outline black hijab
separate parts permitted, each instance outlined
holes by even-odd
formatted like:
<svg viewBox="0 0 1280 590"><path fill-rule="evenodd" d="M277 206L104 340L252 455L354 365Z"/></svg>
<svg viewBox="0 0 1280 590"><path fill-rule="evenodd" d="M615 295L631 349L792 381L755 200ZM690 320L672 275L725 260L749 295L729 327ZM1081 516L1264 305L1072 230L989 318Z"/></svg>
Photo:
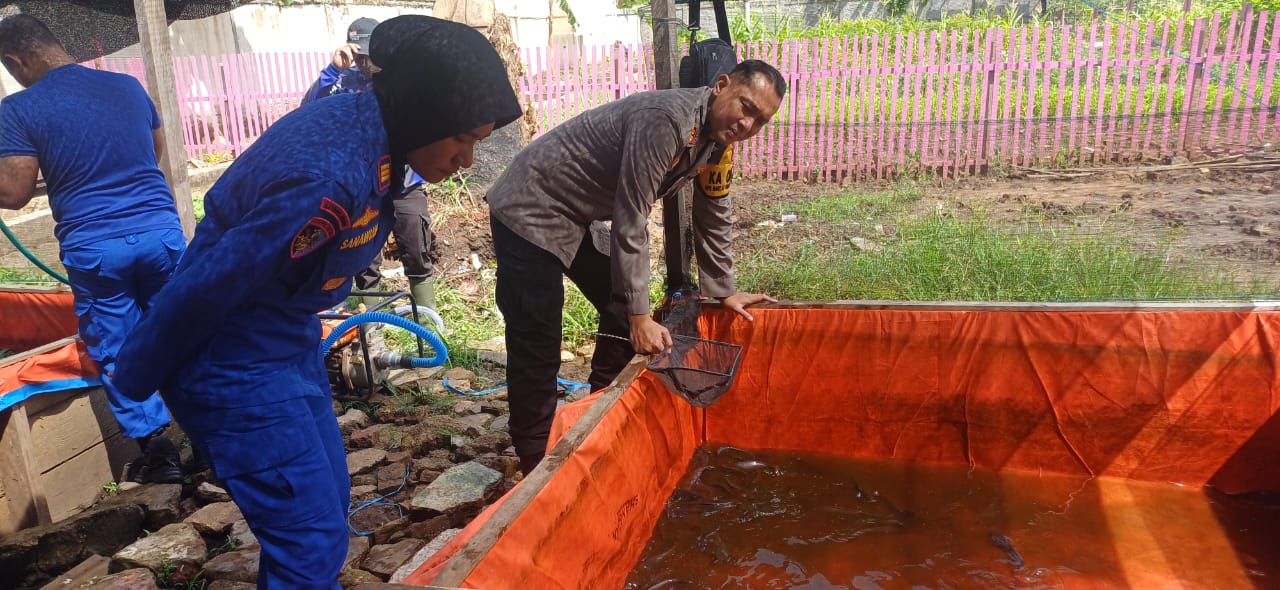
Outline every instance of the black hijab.
<svg viewBox="0 0 1280 590"><path fill-rule="evenodd" d="M373 76L374 90L388 135L392 157L402 163L409 151L492 122L498 129L521 116L521 108L507 77L506 70L497 53L485 37L469 26L422 15L403 15L384 21L374 29L370 41L370 60L382 70Z"/></svg>

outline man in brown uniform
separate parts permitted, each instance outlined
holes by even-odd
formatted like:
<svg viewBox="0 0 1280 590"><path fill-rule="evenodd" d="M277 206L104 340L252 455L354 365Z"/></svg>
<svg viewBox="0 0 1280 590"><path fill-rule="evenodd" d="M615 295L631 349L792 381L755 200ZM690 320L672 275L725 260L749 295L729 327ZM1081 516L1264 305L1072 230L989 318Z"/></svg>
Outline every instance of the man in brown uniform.
<svg viewBox="0 0 1280 590"><path fill-rule="evenodd" d="M497 264L496 301L506 321L507 371L512 437L526 474L542 459L556 405L564 297L562 276L568 276L600 313L600 332L629 338L630 342L603 337L597 342L589 382L594 391L609 384L635 353L652 354L672 346L669 331L651 318L648 291L650 268L647 220L655 200L676 194L705 165L716 144L726 146L752 137L774 116L787 89L778 70L760 60L747 60L709 87L643 92L587 111L551 130L521 151L487 193ZM743 307L773 299L764 295L736 292L733 284L731 200L699 197L693 201L694 240L702 292L750 319ZM604 229L603 220L612 220L611 230Z"/></svg>

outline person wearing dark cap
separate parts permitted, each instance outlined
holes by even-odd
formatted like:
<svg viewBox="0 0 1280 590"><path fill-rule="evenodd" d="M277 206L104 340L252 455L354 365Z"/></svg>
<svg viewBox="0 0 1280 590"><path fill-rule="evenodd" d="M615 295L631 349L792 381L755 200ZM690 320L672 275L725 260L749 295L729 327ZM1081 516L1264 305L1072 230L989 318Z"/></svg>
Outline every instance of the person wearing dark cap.
<svg viewBox="0 0 1280 590"><path fill-rule="evenodd" d="M372 18L358 18L349 26L345 44L335 50L330 63L321 72L318 78L303 97L302 104L306 104L319 98L337 94L366 92L372 90L372 76L378 69L370 58L370 38L373 30L380 23Z"/></svg>
<svg viewBox="0 0 1280 590"><path fill-rule="evenodd" d="M594 391L609 385L636 353L654 354L672 346L670 331L651 317L649 295L650 264L647 220L655 201L675 194L705 167L716 146L727 147L756 135L774 116L786 92L786 81L776 69L761 60L746 60L711 86L641 92L585 112L552 129L522 150L487 192L497 266L496 301L506 321L507 371L511 435L524 472L528 474L543 458L556 406L565 275L576 284L600 314L599 333L615 336L597 340L588 381ZM732 207L728 196L713 198L709 193L693 200L694 243L702 292L751 320L744 306L775 301L766 295L736 292L732 262Z"/></svg>
<svg viewBox="0 0 1280 590"><path fill-rule="evenodd" d="M402 191L395 199L395 224L392 232L403 268L416 304L434 309L437 305L434 290L434 262L431 255L431 248L434 238L430 225L430 218L424 180L410 168L406 173ZM371 18L359 18L349 28L346 44L336 50L331 64L324 69L302 100L303 106L321 97L372 91L372 74L377 71L377 67L369 57L369 33L379 24ZM382 255L380 251L369 266L359 272L354 278L356 288L362 290L376 290L381 280Z"/></svg>
<svg viewBox="0 0 1280 590"><path fill-rule="evenodd" d="M370 56L382 69L373 76L373 91L330 97L282 117L237 159L205 196L206 214L176 272L118 354L119 389L127 395L143 396L157 388L194 445L203 450L261 544L258 588L336 588L348 546L347 511L351 486L323 359L318 351L322 331L316 314L344 301L351 289L351 276L369 264L390 232L395 196L407 165L429 182L439 182L472 163L474 144L520 116L520 107L497 53L483 36L467 26L415 14L391 19L377 26L370 40Z"/></svg>

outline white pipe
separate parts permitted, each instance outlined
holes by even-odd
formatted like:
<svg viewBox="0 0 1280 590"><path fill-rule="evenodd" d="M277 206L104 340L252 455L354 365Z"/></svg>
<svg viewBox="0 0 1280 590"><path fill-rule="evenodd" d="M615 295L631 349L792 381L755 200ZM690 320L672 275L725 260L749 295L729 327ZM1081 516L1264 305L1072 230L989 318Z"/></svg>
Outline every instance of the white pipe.
<svg viewBox="0 0 1280 590"><path fill-rule="evenodd" d="M417 310L419 314L425 314L436 325L436 333L443 334L444 330L444 323L440 315L434 310L425 306L417 306ZM392 309L392 313L402 317L411 318L411 306L407 304L397 306Z"/></svg>

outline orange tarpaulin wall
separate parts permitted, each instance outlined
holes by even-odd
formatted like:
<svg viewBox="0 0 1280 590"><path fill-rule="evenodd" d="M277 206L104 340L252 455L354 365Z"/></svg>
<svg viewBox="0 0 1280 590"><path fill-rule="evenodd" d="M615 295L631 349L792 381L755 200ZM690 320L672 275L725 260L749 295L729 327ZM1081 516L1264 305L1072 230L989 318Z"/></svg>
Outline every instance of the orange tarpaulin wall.
<svg viewBox="0 0 1280 590"><path fill-rule="evenodd" d="M0 412L37 394L78 389L100 385L96 365L88 356L82 342L74 340L34 355L22 355L0 360ZM71 293L65 291L7 290L0 289L0 348L19 353L54 343L76 334L77 324Z"/></svg>
<svg viewBox="0 0 1280 590"><path fill-rule="evenodd" d="M69 291L51 290L5 290L0 286L0 349L7 349L13 352L21 352L77 334L77 319L74 312L73 297Z"/></svg>
<svg viewBox="0 0 1280 590"><path fill-rule="evenodd" d="M525 510L505 528L460 585L466 588L620 588L641 552L654 525L696 446L710 441L748 448L784 449L1106 478L1104 506L1132 505L1135 497L1151 494L1149 482L1213 485L1230 492L1280 489L1280 310L1035 310L933 309L904 305L875 308L760 309L751 323L721 310L709 310L703 317L704 336L746 346L734 387L707 411L695 410L666 391L653 375L643 372ZM1201 513L1114 524L1114 545L1109 552L1132 587L1159 587L1162 580L1206 578L1208 587L1231 587L1245 579L1229 550L1215 562L1209 548L1198 564L1160 558L1162 541L1183 534L1210 536L1217 526L1211 509ZM479 549L469 544L501 503L488 509L406 582L431 584L451 557L473 557ZM560 410L551 446L599 395L595 395ZM1067 582L1070 588L1108 587L1083 578ZM1160 529L1168 519L1183 529Z"/></svg>

